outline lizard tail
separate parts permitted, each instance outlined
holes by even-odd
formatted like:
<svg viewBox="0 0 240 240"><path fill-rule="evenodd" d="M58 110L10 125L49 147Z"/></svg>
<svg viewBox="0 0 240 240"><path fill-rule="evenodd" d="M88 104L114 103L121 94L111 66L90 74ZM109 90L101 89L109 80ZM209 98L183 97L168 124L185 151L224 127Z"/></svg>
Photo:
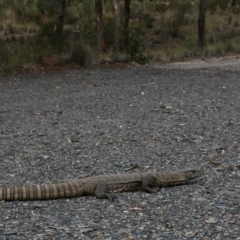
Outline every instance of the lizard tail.
<svg viewBox="0 0 240 240"><path fill-rule="evenodd" d="M81 189L81 184L77 181L69 181L71 182L57 184L37 185L32 185L26 186L28 185L20 186L4 187L0 188L0 200L12 201L17 200L21 201L28 200L43 200L50 199L65 198L69 198L78 196L82 194Z"/></svg>

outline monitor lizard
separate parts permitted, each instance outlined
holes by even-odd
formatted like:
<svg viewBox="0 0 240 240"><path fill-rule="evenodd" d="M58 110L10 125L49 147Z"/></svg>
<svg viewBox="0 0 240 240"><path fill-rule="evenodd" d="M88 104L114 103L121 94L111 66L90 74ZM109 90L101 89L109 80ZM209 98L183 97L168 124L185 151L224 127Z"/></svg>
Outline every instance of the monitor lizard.
<svg viewBox="0 0 240 240"><path fill-rule="evenodd" d="M19 200L17 201L32 200L42 200L64 198L70 198L79 196L94 195L98 198L102 198L115 199L115 192L121 192L143 190L150 193L156 192L154 188L172 186L190 183L204 172L200 169L181 169L183 170L168 172L160 172L158 171L130 173L104 175L94 176L81 179L71 180L67 182L55 184L43 184L16 186L0 187L0 200L10 201Z"/></svg>

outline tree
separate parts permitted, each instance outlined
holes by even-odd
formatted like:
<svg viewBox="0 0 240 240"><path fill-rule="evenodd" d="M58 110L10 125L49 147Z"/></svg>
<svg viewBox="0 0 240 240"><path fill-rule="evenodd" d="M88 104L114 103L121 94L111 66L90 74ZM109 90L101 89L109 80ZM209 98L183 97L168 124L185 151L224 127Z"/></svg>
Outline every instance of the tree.
<svg viewBox="0 0 240 240"><path fill-rule="evenodd" d="M40 2L39 0L37 5L42 14L49 16L51 16L50 21L39 21L40 28L39 35L43 36L48 39L50 44L60 52L61 52L66 45L68 36L67 36L66 32L63 31L64 24L65 10L67 6L71 4L72 0L41 0ZM56 11L58 8L58 12Z"/></svg>
<svg viewBox="0 0 240 240"><path fill-rule="evenodd" d="M119 42L121 25L121 15L120 0L113 0L114 7L115 11L115 23L116 29L115 27L115 32L114 47L117 52L119 49Z"/></svg>
<svg viewBox="0 0 240 240"><path fill-rule="evenodd" d="M106 46L104 38L104 27L103 22L102 5L102 0L95 0L95 8L96 16L96 20L98 35L98 43L100 50L105 52L106 50Z"/></svg>
<svg viewBox="0 0 240 240"><path fill-rule="evenodd" d="M58 19L56 27L56 32L59 36L59 38L61 38L63 33L64 20L65 10L66 4L66 0L59 0L58 15ZM59 44L59 48L58 51L61 52L62 50L62 44Z"/></svg>
<svg viewBox="0 0 240 240"><path fill-rule="evenodd" d="M124 10L125 17L124 24L124 40L125 38L124 42L125 48L127 47L128 43L128 28L130 16L130 4L131 0L124 0L125 5Z"/></svg>
<svg viewBox="0 0 240 240"><path fill-rule="evenodd" d="M63 31L64 21L65 8L66 0L59 0L58 15L57 28L56 30L58 34L62 34Z"/></svg>
<svg viewBox="0 0 240 240"><path fill-rule="evenodd" d="M114 7L115 11L115 18L116 26L119 27L120 27L121 23L121 11L120 4L120 0L113 0Z"/></svg>
<svg viewBox="0 0 240 240"><path fill-rule="evenodd" d="M58 13L57 30L56 28L57 33L61 34L63 33L64 19L66 4L66 0L59 0ZM67 0L68 5L70 5L71 4L71 0Z"/></svg>
<svg viewBox="0 0 240 240"><path fill-rule="evenodd" d="M199 11L198 28L198 44L201 48L202 49L204 48L206 44L205 37L205 23L206 7L206 1L208 0L200 0L199 5Z"/></svg>

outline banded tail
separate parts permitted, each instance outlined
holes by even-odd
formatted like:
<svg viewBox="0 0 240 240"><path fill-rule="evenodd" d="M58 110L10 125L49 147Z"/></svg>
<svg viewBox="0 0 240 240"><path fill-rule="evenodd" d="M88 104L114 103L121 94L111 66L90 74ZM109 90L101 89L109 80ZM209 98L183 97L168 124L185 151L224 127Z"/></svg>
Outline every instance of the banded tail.
<svg viewBox="0 0 240 240"><path fill-rule="evenodd" d="M28 185L20 186L4 187L0 188L0 200L12 201L17 200L21 201L28 200L44 200L48 199L67 198L75 197L81 195L82 193L80 181L75 180L69 182L56 184L36 185L32 185L26 186Z"/></svg>

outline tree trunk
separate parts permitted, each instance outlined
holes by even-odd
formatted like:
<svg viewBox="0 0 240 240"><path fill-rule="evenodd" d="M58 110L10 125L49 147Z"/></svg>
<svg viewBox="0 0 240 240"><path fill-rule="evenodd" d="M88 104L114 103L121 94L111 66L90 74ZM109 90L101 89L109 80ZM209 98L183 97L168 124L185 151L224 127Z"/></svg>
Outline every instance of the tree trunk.
<svg viewBox="0 0 240 240"><path fill-rule="evenodd" d="M95 5L96 19L98 35L98 45L101 51L107 52L106 51L106 46L104 38L104 27L103 22L102 5L102 0L95 0Z"/></svg>
<svg viewBox="0 0 240 240"><path fill-rule="evenodd" d="M58 20L56 28L56 32L59 34L59 38L63 37L61 36L63 32L64 20L65 8L65 4L66 0L59 0L59 5ZM61 52L62 48L61 43L61 41L59 41L58 51Z"/></svg>
<svg viewBox="0 0 240 240"><path fill-rule="evenodd" d="M113 0L114 7L115 11L115 22L117 27L120 28L121 24L121 11L120 4L120 0Z"/></svg>
<svg viewBox="0 0 240 240"><path fill-rule="evenodd" d="M119 41L120 37L121 23L121 15L120 0L113 0L114 7L115 11L115 24L116 28L115 28L114 45L114 51L119 51L119 47L120 43Z"/></svg>
<svg viewBox="0 0 240 240"><path fill-rule="evenodd" d="M199 11L198 28L198 44L202 49L203 51L203 47L204 49L206 43L205 38L205 23L206 7L206 1L208 0L200 0L199 5Z"/></svg>
<svg viewBox="0 0 240 240"><path fill-rule="evenodd" d="M124 42L125 48L127 47L128 43L128 28L130 16L130 4L131 0L124 0L125 2L125 10L124 8L125 12L124 10L125 17L124 26L124 40L125 38Z"/></svg>
<svg viewBox="0 0 240 240"><path fill-rule="evenodd" d="M232 4L231 4L233 8L236 4L236 0L232 0Z"/></svg>

